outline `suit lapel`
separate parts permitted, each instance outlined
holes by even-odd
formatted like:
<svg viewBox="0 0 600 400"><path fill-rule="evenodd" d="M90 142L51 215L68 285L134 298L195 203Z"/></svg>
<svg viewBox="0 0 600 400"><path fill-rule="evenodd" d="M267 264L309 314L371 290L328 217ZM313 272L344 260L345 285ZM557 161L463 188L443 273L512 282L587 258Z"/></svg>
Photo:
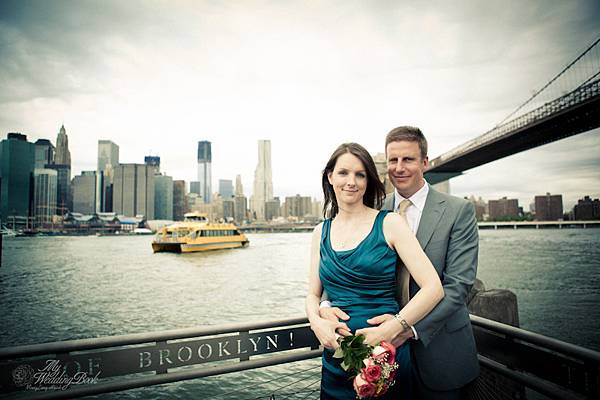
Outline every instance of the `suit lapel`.
<svg viewBox="0 0 600 400"><path fill-rule="evenodd" d="M416 236L422 248L425 249L431 238L446 208L445 201L442 196L439 195L437 191L430 187L421 218L419 223L419 227Z"/></svg>

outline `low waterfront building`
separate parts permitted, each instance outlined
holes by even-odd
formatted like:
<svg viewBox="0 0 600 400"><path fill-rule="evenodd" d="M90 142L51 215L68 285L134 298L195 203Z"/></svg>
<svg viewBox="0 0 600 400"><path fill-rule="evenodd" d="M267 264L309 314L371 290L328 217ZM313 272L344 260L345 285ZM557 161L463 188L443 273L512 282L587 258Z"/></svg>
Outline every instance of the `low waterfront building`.
<svg viewBox="0 0 600 400"><path fill-rule="evenodd" d="M550 193L546 193L546 195L541 195L535 196L534 200L535 206L535 219L540 221L563 220L563 206L562 195L551 195Z"/></svg>
<svg viewBox="0 0 600 400"><path fill-rule="evenodd" d="M136 228L148 228L146 217L142 216L129 217L109 212L86 214L70 212L64 217L62 229L65 233L80 234L107 233L119 233L117 232L129 233L133 232Z"/></svg>

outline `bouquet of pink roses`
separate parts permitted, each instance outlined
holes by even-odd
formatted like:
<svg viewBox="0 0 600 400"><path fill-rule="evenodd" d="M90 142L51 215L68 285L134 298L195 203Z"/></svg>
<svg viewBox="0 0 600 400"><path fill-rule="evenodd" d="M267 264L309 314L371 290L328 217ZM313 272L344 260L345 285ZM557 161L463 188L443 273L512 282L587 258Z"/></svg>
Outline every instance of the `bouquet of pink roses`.
<svg viewBox="0 0 600 400"><path fill-rule="evenodd" d="M395 361L396 350L394 346L388 343L383 341L377 346L370 346L364 342L364 336L349 336L337 338L339 346L332 357L337 358L342 358L341 367L353 377L353 385L359 399L377 397L382 396L394 384L395 374L398 367Z"/></svg>

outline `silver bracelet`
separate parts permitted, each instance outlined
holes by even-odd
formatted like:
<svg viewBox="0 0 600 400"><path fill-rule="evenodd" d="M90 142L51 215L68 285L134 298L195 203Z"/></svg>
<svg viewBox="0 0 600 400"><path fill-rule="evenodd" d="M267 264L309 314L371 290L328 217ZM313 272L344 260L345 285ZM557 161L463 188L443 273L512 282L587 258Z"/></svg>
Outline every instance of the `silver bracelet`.
<svg viewBox="0 0 600 400"><path fill-rule="evenodd" d="M401 324L402 328L402 329L401 333L406 332L404 331L410 330L410 326L406 321L401 315L399 311L398 313L394 315L394 319L395 319Z"/></svg>

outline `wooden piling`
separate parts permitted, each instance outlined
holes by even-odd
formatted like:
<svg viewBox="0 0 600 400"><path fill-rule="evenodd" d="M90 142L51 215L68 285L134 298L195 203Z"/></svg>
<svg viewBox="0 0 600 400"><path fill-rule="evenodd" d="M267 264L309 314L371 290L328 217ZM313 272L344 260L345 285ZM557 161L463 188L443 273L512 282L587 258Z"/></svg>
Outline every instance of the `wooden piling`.
<svg viewBox="0 0 600 400"><path fill-rule="evenodd" d="M497 289L485 290L485 285L480 280L476 279L468 298L468 308L470 313L485 318L518 327L519 323L517 300L516 296L513 292L503 289ZM527 393L523 385L511 380L500 374L486 368L482 367L478 378L469 386L467 399L470 400L492 398L500 394L506 398L519 399L523 399L527 398ZM477 341L477 332L475 331L475 337Z"/></svg>

